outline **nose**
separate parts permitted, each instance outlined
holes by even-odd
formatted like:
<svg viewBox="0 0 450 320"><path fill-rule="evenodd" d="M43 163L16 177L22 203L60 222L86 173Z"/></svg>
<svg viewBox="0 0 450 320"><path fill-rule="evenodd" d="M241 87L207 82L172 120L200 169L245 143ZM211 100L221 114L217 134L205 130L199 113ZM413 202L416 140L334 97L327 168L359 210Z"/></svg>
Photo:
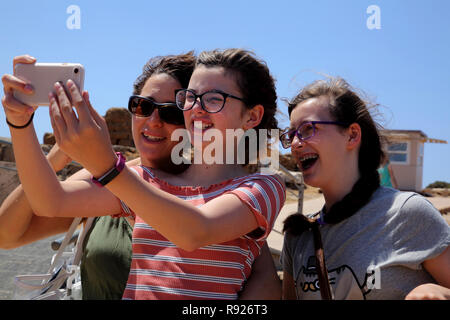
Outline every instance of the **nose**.
<svg viewBox="0 0 450 320"><path fill-rule="evenodd" d="M148 116L145 123L151 127L161 127L163 126L163 122L159 116L159 112L156 108L149 117Z"/></svg>
<svg viewBox="0 0 450 320"><path fill-rule="evenodd" d="M305 143L304 141L300 139L295 135L293 139L291 144L291 148L292 150L296 149L301 148L303 147Z"/></svg>
<svg viewBox="0 0 450 320"><path fill-rule="evenodd" d="M197 97L193 104L192 109L195 113L204 113L205 111L202 106L201 103L200 97Z"/></svg>

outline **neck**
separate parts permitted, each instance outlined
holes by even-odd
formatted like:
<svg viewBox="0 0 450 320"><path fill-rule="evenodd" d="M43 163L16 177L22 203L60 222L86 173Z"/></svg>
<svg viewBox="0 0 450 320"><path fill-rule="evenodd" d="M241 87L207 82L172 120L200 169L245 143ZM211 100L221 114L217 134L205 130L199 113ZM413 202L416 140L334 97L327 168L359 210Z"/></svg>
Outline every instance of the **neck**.
<svg viewBox="0 0 450 320"><path fill-rule="evenodd" d="M170 158L168 159L163 159L150 161L146 161L142 159L142 165L155 169L162 172L174 175L180 174L181 173L187 169L189 165L183 163L179 165L173 164Z"/></svg>
<svg viewBox="0 0 450 320"><path fill-rule="evenodd" d="M241 165L233 164L207 164L203 163L201 164L192 164L186 172L186 177L191 185L202 186L207 186L240 176L246 175L247 173Z"/></svg>
<svg viewBox="0 0 450 320"><path fill-rule="evenodd" d="M330 180L322 190L324 196L325 202L325 207L328 211L335 203L341 200L351 191L353 187L360 177L357 162L356 164L347 166L346 168L340 171L337 175L333 176Z"/></svg>

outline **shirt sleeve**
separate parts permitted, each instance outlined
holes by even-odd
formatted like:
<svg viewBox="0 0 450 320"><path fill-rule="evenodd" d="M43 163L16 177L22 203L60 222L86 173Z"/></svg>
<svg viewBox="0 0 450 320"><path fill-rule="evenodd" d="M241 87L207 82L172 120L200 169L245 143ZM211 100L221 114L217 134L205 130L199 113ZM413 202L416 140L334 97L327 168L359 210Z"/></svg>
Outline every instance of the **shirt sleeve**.
<svg viewBox="0 0 450 320"><path fill-rule="evenodd" d="M134 212L121 200L118 198L116 198L120 203L121 212L117 214L113 215L110 216L114 218L126 217L130 217L134 219L136 218L136 216Z"/></svg>
<svg viewBox="0 0 450 320"><path fill-rule="evenodd" d="M274 175L255 175L246 180L234 189L228 192L235 195L250 208L256 219L259 227L259 232L253 232L246 236L259 240L265 240L272 229L275 221L285 201L285 186L281 179Z"/></svg>
<svg viewBox="0 0 450 320"><path fill-rule="evenodd" d="M406 200L393 220L393 224L396 226L393 232L393 246L395 255L397 255L396 259L401 264L413 269L422 269L421 265L424 261L436 257L444 251L450 244L450 227L437 209L427 200L418 194L414 194Z"/></svg>

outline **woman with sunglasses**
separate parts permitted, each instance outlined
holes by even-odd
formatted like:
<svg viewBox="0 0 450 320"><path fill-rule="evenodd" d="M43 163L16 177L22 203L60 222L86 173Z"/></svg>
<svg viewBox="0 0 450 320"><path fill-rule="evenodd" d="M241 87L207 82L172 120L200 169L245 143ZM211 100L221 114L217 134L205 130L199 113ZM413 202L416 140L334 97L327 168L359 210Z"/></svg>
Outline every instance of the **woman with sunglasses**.
<svg viewBox="0 0 450 320"><path fill-rule="evenodd" d="M183 113L174 104L173 90L187 86L196 60L192 53L174 56L156 57L149 60L143 68L143 72L134 83L133 94L129 101L129 109L134 113L137 103L141 103L139 115L146 122L149 129L167 138L146 146L147 156L153 168L177 174L186 169L187 165L175 165L170 160L170 154L177 141L171 141L170 136L173 131L184 127ZM86 238L81 266L83 299L121 299L128 276L131 260L131 236L134 223L133 219L124 217L114 218L110 216L103 216L95 219ZM5 199L0 208L0 246L4 249L15 248L68 230L74 218L47 218L34 215L21 186L20 186ZM10 75L4 75L3 80L5 91L5 107L13 108L21 102L7 95L11 88L22 91L25 84L22 80ZM55 144L48 156L49 161L55 172L60 170L71 160ZM68 180L90 180L90 174L84 169L71 176ZM28 56L19 56L14 59L14 65L18 63L35 63L36 59ZM140 158L127 162L128 166L139 165ZM155 108L158 112L152 113Z"/></svg>
<svg viewBox="0 0 450 320"><path fill-rule="evenodd" d="M131 238L134 221L131 217L120 217L102 216L95 219L86 239L81 264L83 299L121 299L128 277L131 261ZM174 88L186 87L194 66L195 58L192 53L174 56L156 57L149 60L143 68L143 72L134 83L133 95L129 100L128 108L138 121L145 121L148 129L162 136L170 137L173 131L184 127L183 112L174 105ZM35 216L20 185L5 199L0 208L0 249L11 249L67 231L74 218L52 218ZM276 272L267 244L265 244L261 256L256 260L254 270L256 270L240 295L241 299L279 299L279 282L273 276ZM174 166L170 159L170 152L177 142L165 138L162 142L142 146L141 149L147 148L148 157L152 157L152 168L178 175L188 167L183 164ZM48 161L55 172L60 170L71 160L59 149L57 143L48 155ZM25 84L22 80L12 76L4 76L3 80L6 93L11 87L21 91ZM90 181L90 174L84 169L71 176L68 180L83 180ZM14 63L35 63L35 59L28 56L14 57ZM129 167L140 164L140 158L126 162ZM7 106L13 108L15 103L12 97ZM158 84L154 80L162 77L163 81ZM164 75L171 75L164 79Z"/></svg>
<svg viewBox="0 0 450 320"><path fill-rule="evenodd" d="M132 182L122 181L118 185L126 197L120 207L117 200L107 189L96 186L106 183L101 179L79 182L61 183L51 179L48 166L36 149L37 143L32 129L12 129L12 139L18 150L26 150L27 156L19 151L16 157L20 176L35 213L53 216L102 215L115 214L121 210L129 213L126 203L138 214L134 231L133 262L125 298L143 299L148 298L212 298L235 299L250 274L253 262L258 255L265 239L284 201L284 187L276 177L254 175L248 177L240 166L234 165L190 166L198 168L187 175L173 176L151 167L147 158L153 152L149 146L165 138L151 131L139 117L133 116L133 136L137 147L141 154L142 166L133 169L150 183L145 182L127 169L121 160L114 169L116 177L107 174L109 188L122 174L116 174L120 169ZM276 107L276 96L272 79L266 66L245 51L231 50L225 53L217 52L213 54L225 58L227 65L223 67L217 62L206 67L208 62L198 63L196 69L200 75L193 90L233 92L236 98L242 89L251 104L243 104L241 100L224 97L223 106L228 106L226 113L218 112L212 117L205 108L209 106L202 102L194 107L195 119L205 123L205 127L230 128L274 127L277 121L273 118ZM82 143L85 147L95 141L104 148L112 147L103 139L108 135L104 121L89 105L87 92L82 95L69 82L70 96L74 104L83 109L82 116L77 122L95 134ZM65 144L67 150L77 149L68 146L70 142L60 137L62 121L74 124L73 119L63 118L68 110L58 108L70 100L56 84L57 97L52 96L50 110L58 144ZM142 112L144 100L136 100L134 112ZM264 79L263 87L265 94L254 83L254 79ZM27 176L28 170L32 168L32 172L37 172L40 178ZM101 161L105 160L101 147L96 152ZM186 118L186 111L185 118L189 128L193 128L192 118ZM37 188L37 180L45 183L47 188ZM247 69L241 74L239 68L245 61ZM142 284L150 291L136 290ZM143 186L146 190L147 195L141 194ZM151 221L151 227L141 217ZM268 105L264 108L257 99ZM235 76L244 80L237 83ZM186 202L168 193L174 193ZM71 157L77 153L70 151ZM192 198L197 203L189 203ZM24 165L21 171L18 164Z"/></svg>
<svg viewBox="0 0 450 320"><path fill-rule="evenodd" d="M383 155L381 139L377 127L365 103L342 78L332 78L327 81L317 81L305 87L289 104L291 128L280 137L283 147L290 148L307 184L321 189L326 203L321 211L306 218L298 213L286 218L284 227L285 235L282 257L284 274L283 279L283 299L319 299L324 297L338 299L359 299L450 298L450 228L440 214L429 202L419 195L411 192L400 192L391 188L381 187L377 170ZM320 257L316 259L315 250L320 248L321 241L326 268L321 268ZM320 242L314 229L319 230Z"/></svg>

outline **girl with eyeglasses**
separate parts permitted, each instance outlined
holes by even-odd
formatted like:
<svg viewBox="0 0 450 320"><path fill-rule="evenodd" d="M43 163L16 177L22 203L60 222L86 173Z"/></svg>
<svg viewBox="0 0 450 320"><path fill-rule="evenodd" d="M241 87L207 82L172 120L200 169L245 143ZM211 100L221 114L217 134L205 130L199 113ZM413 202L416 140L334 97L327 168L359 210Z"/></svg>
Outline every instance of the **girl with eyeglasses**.
<svg viewBox="0 0 450 320"><path fill-rule="evenodd" d="M249 176L240 164L192 164L183 174L173 175L152 168L148 158L152 155L154 145L159 145L167 136L151 129L139 115L144 115L149 101L138 97L131 97L129 107L133 113L133 138L141 156L141 166L130 169L123 165L122 157L113 153L105 123L90 105L87 93L80 93L73 83L68 82L66 95L62 86L55 84L56 95L50 96L50 112L57 144L73 159L80 163L93 174L92 181L61 183L51 178L50 168L40 152L32 127L11 130L12 141L17 150L16 162L24 189L36 215L63 216L115 215L119 212L136 217L133 233L133 257L128 281L124 295L124 299L235 299L249 277L255 260L284 202L284 186L277 176L253 174ZM265 64L244 50L232 49L223 51L204 52L200 55L187 89L200 95L206 92L218 92L242 98L245 102L225 96L222 109L214 113L209 112L200 101L184 112L185 125L192 134L195 122L200 122L203 133L212 128L225 134L226 129L276 128L276 95L273 80ZM155 104L161 117L167 105ZM7 111L8 121L21 121L20 117L11 120ZM75 118L72 107L76 108L79 117Z"/></svg>
<svg viewBox="0 0 450 320"><path fill-rule="evenodd" d="M286 219L284 226L285 235L282 255L283 269L283 299L319 299L323 298L346 299L401 299L434 298L445 299L450 297L450 228L439 212L424 197L412 192L401 192L391 188L381 187L377 170L383 155L381 137L366 104L342 78L332 78L328 80L317 81L305 87L289 104L290 129L280 137L283 147L290 148L307 184L321 189L326 203L321 211L308 217L296 213ZM319 249L322 244L324 259L314 253ZM323 285L319 285L321 277Z"/></svg>

